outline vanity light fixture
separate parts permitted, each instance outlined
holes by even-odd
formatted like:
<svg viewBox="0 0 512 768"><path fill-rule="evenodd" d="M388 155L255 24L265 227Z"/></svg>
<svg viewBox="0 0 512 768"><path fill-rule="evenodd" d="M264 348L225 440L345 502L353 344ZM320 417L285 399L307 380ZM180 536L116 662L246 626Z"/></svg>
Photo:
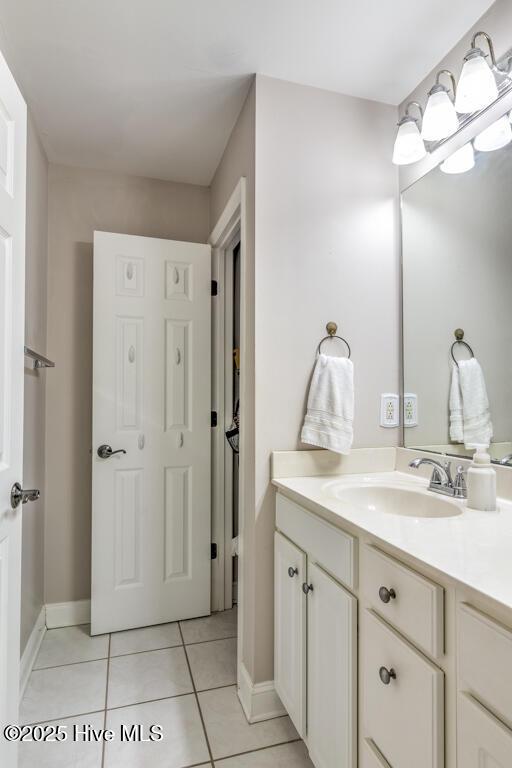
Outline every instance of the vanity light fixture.
<svg viewBox="0 0 512 768"><path fill-rule="evenodd" d="M464 173L472 169L475 165L474 149L472 143L470 141L447 158L440 166L441 171L447 174L457 174Z"/></svg>
<svg viewBox="0 0 512 768"><path fill-rule="evenodd" d="M490 152L501 148L512 142L512 127L507 115L505 115L497 120L475 137L474 144L476 150L483 152Z"/></svg>
<svg viewBox="0 0 512 768"><path fill-rule="evenodd" d="M445 69L438 72L435 85L430 89L422 123L421 136L426 141L439 141L448 137L457 131L459 124L458 116L454 104L456 96L456 85L453 73ZM440 78L443 74L447 75L451 81L452 97L448 87L440 82Z"/></svg>
<svg viewBox="0 0 512 768"><path fill-rule="evenodd" d="M400 120L398 124L398 129L395 141L392 162L397 165L407 165L419 161L427 155L425 147L420 131L419 123L423 121L423 111L421 105L415 101L410 101L406 108L405 114ZM420 114L419 118L413 117L410 113L410 107L416 106Z"/></svg>
<svg viewBox="0 0 512 768"><path fill-rule="evenodd" d="M455 103L456 112L463 114L469 114L485 108L495 101L499 94L496 79L493 71L500 71L497 67L493 43L491 38L487 33L480 31L473 36L470 50L464 58L464 64L459 81ZM487 61L486 55L482 49L476 46L476 42L479 37L483 37L486 41L488 46L491 65Z"/></svg>

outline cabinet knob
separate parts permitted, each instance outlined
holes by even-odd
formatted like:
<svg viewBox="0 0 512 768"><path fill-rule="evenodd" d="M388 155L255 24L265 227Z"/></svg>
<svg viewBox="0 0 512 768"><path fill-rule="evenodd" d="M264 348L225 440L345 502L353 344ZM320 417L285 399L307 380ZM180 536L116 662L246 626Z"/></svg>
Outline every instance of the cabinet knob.
<svg viewBox="0 0 512 768"><path fill-rule="evenodd" d="M379 670L379 676L381 680L384 685L389 685L392 679L396 679L397 676L395 670L392 668L388 670L386 667L382 666Z"/></svg>
<svg viewBox="0 0 512 768"><path fill-rule="evenodd" d="M288 574L290 578L294 578L293 577L298 574L298 568L294 567L296 568L290 566L288 569Z"/></svg>
<svg viewBox="0 0 512 768"><path fill-rule="evenodd" d="M382 585L379 590L379 596L382 602L387 604L392 599L396 599L396 593L393 588L389 589Z"/></svg>
<svg viewBox="0 0 512 768"><path fill-rule="evenodd" d="M302 588L303 591L306 596L308 593L313 591L313 585L305 583L303 583Z"/></svg>

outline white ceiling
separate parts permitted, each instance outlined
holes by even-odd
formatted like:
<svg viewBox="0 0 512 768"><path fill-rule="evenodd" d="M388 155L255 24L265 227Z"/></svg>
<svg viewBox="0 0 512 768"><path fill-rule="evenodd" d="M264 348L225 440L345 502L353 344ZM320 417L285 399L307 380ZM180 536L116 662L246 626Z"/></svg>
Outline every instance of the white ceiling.
<svg viewBox="0 0 512 768"><path fill-rule="evenodd" d="M398 105L492 4L492 0L262 0L0 0L0 44L33 112L50 161L200 184L209 184L235 122L254 72L353 95Z"/></svg>

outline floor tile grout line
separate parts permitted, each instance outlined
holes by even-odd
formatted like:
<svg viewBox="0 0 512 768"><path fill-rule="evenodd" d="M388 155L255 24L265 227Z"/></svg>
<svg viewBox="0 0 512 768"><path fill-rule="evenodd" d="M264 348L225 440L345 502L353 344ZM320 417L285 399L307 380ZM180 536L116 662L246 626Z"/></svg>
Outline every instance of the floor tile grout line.
<svg viewBox="0 0 512 768"><path fill-rule="evenodd" d="M190 691L178 694L133 702L131 703L107 707L107 709L100 709L82 713L74 714L66 714L61 716L24 724L23 725L31 726L71 719L75 719L79 717L106 712L114 711L142 705L181 698L188 696L194 696L194 689ZM205 693L212 691L221 690L225 688L232 688L236 685L231 683L226 685L218 686L211 688L198 690L197 693ZM273 719L278 719L287 715L283 715Z"/></svg>
<svg viewBox="0 0 512 768"><path fill-rule="evenodd" d="M190 663L187 652L187 648L184 642L183 643L185 656L191 679L195 697L207 747L210 759L210 765L214 768L213 752L212 751L200 703L194 680ZM178 623L180 634L183 640L184 640L180 623Z"/></svg>
<svg viewBox="0 0 512 768"><path fill-rule="evenodd" d="M238 757L252 754L261 752L267 750L273 749L291 744L298 743L303 740L299 738L294 738L290 740L255 748L256 749L248 750L244 751L233 754L227 755L219 758L215 758L218 763L222 761L229 760ZM261 722L267 722L266 720Z"/></svg>
<svg viewBox="0 0 512 768"><path fill-rule="evenodd" d="M111 654L110 658L113 659L119 658L123 658L134 655L139 655L145 653L149 653L166 650L170 650L183 647L182 643L173 645L161 647L135 651L119 654Z"/></svg>
<svg viewBox="0 0 512 768"><path fill-rule="evenodd" d="M57 664L43 667L33 668L32 672L37 672L44 671L52 669L57 669L62 668L68 666L76 666L81 664L85 664L92 663L98 661L107 661L109 656L103 656L97 658L65 663L61 664Z"/></svg>
<svg viewBox="0 0 512 768"><path fill-rule="evenodd" d="M105 703L104 711L103 726L104 730L106 730L107 716L108 694L109 692L109 677L110 661L111 639L111 634L109 634L108 645L107 675L106 678ZM101 768L104 768L105 760L106 743L103 739L102 749Z"/></svg>
<svg viewBox="0 0 512 768"><path fill-rule="evenodd" d="M123 653L113 654L109 650L107 656L102 656L95 658L50 665L42 667L36 667L31 671L36 672L83 664L115 658L122 658L128 656L154 652L164 650L169 650L173 648L178 648L196 645L205 645L209 643L220 642L224 640L229 640L236 639L236 635L187 643L182 642L175 644ZM109 640L109 649L112 646Z"/></svg>
<svg viewBox="0 0 512 768"><path fill-rule="evenodd" d="M187 647L193 645L199 645L222 641L227 640L237 639L237 634L228 636L206 640L189 642L183 644Z"/></svg>
<svg viewBox="0 0 512 768"><path fill-rule="evenodd" d="M85 712L81 712L76 714L68 714L42 720L30 722L31 723L20 723L20 727L30 727L47 723L51 723L60 722L66 720L76 719L80 717L87 717L96 714L101 714L105 712L104 708Z"/></svg>

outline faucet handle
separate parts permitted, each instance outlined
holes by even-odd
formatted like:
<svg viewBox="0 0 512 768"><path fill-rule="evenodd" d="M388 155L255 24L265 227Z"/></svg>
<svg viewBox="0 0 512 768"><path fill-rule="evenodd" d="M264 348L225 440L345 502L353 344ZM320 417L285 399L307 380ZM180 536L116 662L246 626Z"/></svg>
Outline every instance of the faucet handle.
<svg viewBox="0 0 512 768"><path fill-rule="evenodd" d="M457 472L455 478L454 485L453 483L454 491L454 496L457 498L467 498L466 472L463 466L459 465L457 468Z"/></svg>

